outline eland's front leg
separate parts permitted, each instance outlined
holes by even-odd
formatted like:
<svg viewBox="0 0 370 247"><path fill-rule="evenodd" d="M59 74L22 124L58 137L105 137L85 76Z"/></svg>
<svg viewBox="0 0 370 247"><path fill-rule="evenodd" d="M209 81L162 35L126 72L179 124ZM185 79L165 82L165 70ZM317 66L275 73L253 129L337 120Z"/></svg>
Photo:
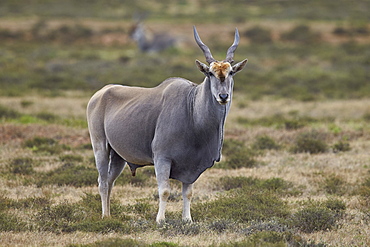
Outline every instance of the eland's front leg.
<svg viewBox="0 0 370 247"><path fill-rule="evenodd" d="M183 208L182 217L183 221L193 222L192 221L191 213L190 211L190 207L192 195L192 190L193 184L190 184L182 183L182 188L183 204Z"/></svg>
<svg viewBox="0 0 370 247"><path fill-rule="evenodd" d="M168 198L170 195L170 190L169 179L171 166L171 162L167 160L163 159L162 159L155 161L155 171L158 185L159 201L159 208L156 220L158 224L164 221L165 219L165 212Z"/></svg>

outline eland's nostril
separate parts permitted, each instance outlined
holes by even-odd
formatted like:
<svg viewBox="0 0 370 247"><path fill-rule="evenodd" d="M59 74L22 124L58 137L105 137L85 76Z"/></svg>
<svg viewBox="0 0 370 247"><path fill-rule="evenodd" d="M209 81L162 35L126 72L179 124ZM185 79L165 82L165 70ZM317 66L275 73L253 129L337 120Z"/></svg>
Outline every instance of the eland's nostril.
<svg viewBox="0 0 370 247"><path fill-rule="evenodd" d="M228 98L230 96L227 94L219 94L220 99L225 102Z"/></svg>

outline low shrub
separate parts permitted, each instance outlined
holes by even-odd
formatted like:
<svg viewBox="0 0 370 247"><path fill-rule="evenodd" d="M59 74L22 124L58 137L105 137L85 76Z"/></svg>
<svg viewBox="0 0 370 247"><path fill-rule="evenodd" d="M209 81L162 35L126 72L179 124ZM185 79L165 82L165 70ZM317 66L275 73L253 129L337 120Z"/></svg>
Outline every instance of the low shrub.
<svg viewBox="0 0 370 247"><path fill-rule="evenodd" d="M241 189L264 190L275 192L282 194L296 194L300 192L290 183L280 178L261 179L250 177L239 176L237 177L221 177L217 185L220 188L227 191L229 190L241 188Z"/></svg>
<svg viewBox="0 0 370 247"><path fill-rule="evenodd" d="M3 119L3 120L16 119L20 117L21 117L22 114L8 107L1 105L0 106L0 120Z"/></svg>
<svg viewBox="0 0 370 247"><path fill-rule="evenodd" d="M314 32L311 30L309 26L305 25L298 25L291 30L282 34L281 39L282 37L282 40L292 41L304 44L309 44L317 42L321 40L321 36L320 33Z"/></svg>
<svg viewBox="0 0 370 247"><path fill-rule="evenodd" d="M331 198L323 202L318 202L309 200L304 207L292 215L289 221L291 226L296 228L306 233L311 233L317 231L324 231L333 229L337 225L337 221L343 216L346 206L344 202L338 199Z"/></svg>
<svg viewBox="0 0 370 247"><path fill-rule="evenodd" d="M70 148L66 145L62 145L56 140L52 138L40 137L35 137L32 139L27 140L23 143L24 147L32 149L32 151L36 152L54 154L58 154L65 150L69 150Z"/></svg>
<svg viewBox="0 0 370 247"><path fill-rule="evenodd" d="M323 153L327 151L328 150L328 146L324 141L321 133L320 133L316 131L313 131L309 132L305 132L300 134L295 140L294 147L290 150L295 153L300 153L304 152L312 154Z"/></svg>
<svg viewBox="0 0 370 247"><path fill-rule="evenodd" d="M45 197L36 197L32 196L34 197L22 198L24 199L19 199L13 202L12 205L13 208L24 209L40 209L45 207L50 206L51 202L49 198Z"/></svg>
<svg viewBox="0 0 370 247"><path fill-rule="evenodd" d="M52 123L60 119L60 117L52 113L46 112L41 112L37 114L36 113L36 117L39 119L43 120L47 122Z"/></svg>
<svg viewBox="0 0 370 247"><path fill-rule="evenodd" d="M79 222L89 217L90 217L89 213L79 206L75 204L70 204L66 202L53 206L49 206L42 209L36 216L36 221L39 227L39 230L43 231L60 232L67 232L71 231L70 228L71 224Z"/></svg>
<svg viewBox="0 0 370 247"><path fill-rule="evenodd" d="M159 228L159 230L161 234L169 237L174 236L183 235L192 236L197 235L201 232L201 228L200 224L196 223L185 222L181 220L166 220L166 222L162 223Z"/></svg>
<svg viewBox="0 0 370 247"><path fill-rule="evenodd" d="M322 186L326 193L333 195L343 195L345 182L342 177L333 174L323 180Z"/></svg>
<svg viewBox="0 0 370 247"><path fill-rule="evenodd" d="M0 212L4 211L13 206L13 200L10 199L1 194L0 195Z"/></svg>
<svg viewBox="0 0 370 247"><path fill-rule="evenodd" d="M359 194L365 198L370 202L369 198L370 200L370 176L368 176L368 178L367 176L359 187L358 191L358 195Z"/></svg>
<svg viewBox="0 0 370 247"><path fill-rule="evenodd" d="M254 149L261 150L269 150L273 149L277 150L280 149L280 145L275 142L275 140L268 136L264 135L263 136L259 136L252 145L253 150Z"/></svg>
<svg viewBox="0 0 370 247"><path fill-rule="evenodd" d="M285 236L285 234L278 233L272 232L260 232L256 234L245 240L234 242L223 243L216 246L221 247L240 247L251 246L278 247L293 246L316 247L325 247L329 245L322 243L316 243L312 240L306 241L302 237L295 235L289 236ZM278 240L282 238L282 240Z"/></svg>
<svg viewBox="0 0 370 247"><path fill-rule="evenodd" d="M329 199L322 203L322 206L331 210L334 212L341 214L346 210L346 204L341 200L333 198L329 198Z"/></svg>
<svg viewBox="0 0 370 247"><path fill-rule="evenodd" d="M256 152L255 152L249 148L247 148L243 142L237 140L231 139L226 139L224 142L222 152L226 157L226 161L221 162L216 166L220 168L231 169L235 169L244 167L251 168L249 167L254 167L258 164L254 157L256 156Z"/></svg>
<svg viewBox="0 0 370 247"><path fill-rule="evenodd" d="M289 120L285 120L284 125L286 130L296 130L302 128L306 125L306 122L304 120L298 119L289 119L291 120L287 119Z"/></svg>
<svg viewBox="0 0 370 247"><path fill-rule="evenodd" d="M106 234L112 232L116 232L124 234L128 234L132 232L134 229L132 229L129 223L125 222L120 219L112 218L105 218L103 219L89 219L71 224L63 229L63 232L73 232L78 231L89 232L93 232Z"/></svg>
<svg viewBox="0 0 370 247"><path fill-rule="evenodd" d="M368 121L370 121L370 112L366 112L363 116L363 118L362 116L363 120Z"/></svg>
<svg viewBox="0 0 370 247"><path fill-rule="evenodd" d="M279 233L288 232L292 232L292 230L286 225L282 223L275 220L271 220L267 221L259 221L251 222L251 224L247 227L243 229L241 229L241 232L246 235L251 235L257 232L265 232L263 231L272 232L281 232Z"/></svg>
<svg viewBox="0 0 370 247"><path fill-rule="evenodd" d="M66 154L68 155L63 155L58 158L63 162L69 162L67 163L76 162L81 162L83 161L83 157L79 155L78 155Z"/></svg>
<svg viewBox="0 0 370 247"><path fill-rule="evenodd" d="M259 44L264 43L270 43L272 42L272 38L271 31L265 28L263 28L259 26L255 26L250 29L244 32L244 34L251 42Z"/></svg>
<svg viewBox="0 0 370 247"><path fill-rule="evenodd" d="M77 41L81 39L85 39L89 38L93 35L93 31L89 28L81 25L67 26L69 25L63 25L58 28L53 30L43 37L43 39L46 39L56 41L54 40L60 41L63 43L68 44Z"/></svg>
<svg viewBox="0 0 370 247"><path fill-rule="evenodd" d="M157 207L150 204L148 200L146 199L138 199L135 204L131 204L126 206L125 209L126 212L132 213L136 215L138 219L146 219L146 220L150 219L154 219L156 216L157 211Z"/></svg>
<svg viewBox="0 0 370 247"><path fill-rule="evenodd" d="M32 105L34 104L34 102L29 100L22 100L20 103L23 108L27 108Z"/></svg>
<svg viewBox="0 0 370 247"><path fill-rule="evenodd" d="M334 152L343 152L350 151L351 149L349 142L344 141L340 141L336 143L332 146Z"/></svg>
<svg viewBox="0 0 370 247"><path fill-rule="evenodd" d="M24 231L28 230L27 225L27 224L17 217L13 215L9 214L5 212L0 212L0 232L10 232L8 231L15 232Z"/></svg>
<svg viewBox="0 0 370 247"><path fill-rule="evenodd" d="M363 35L365 36L370 34L370 30L369 29L365 24L364 26L360 26L356 27L357 26L347 27L339 26L334 29L332 33L339 36L350 36L350 37L359 35Z"/></svg>
<svg viewBox="0 0 370 247"><path fill-rule="evenodd" d="M261 244L263 243L264 245L273 244L273 246L286 246L287 242L287 237L289 238L288 234L286 233L279 232L273 231L261 231L254 233L250 236L249 241L256 244Z"/></svg>
<svg viewBox="0 0 370 247"><path fill-rule="evenodd" d="M35 184L40 187L47 184L53 184L61 186L66 185L78 187L86 186L97 185L98 171L94 168L92 168L81 165L75 165L72 163L67 163L62 166L54 170L41 175Z"/></svg>
<svg viewBox="0 0 370 247"><path fill-rule="evenodd" d="M284 128L288 130L294 130L299 129L305 126L309 123L318 121L314 119L309 117L296 117L298 116L288 117L281 114L276 114L271 116L258 118L259 119L249 119L242 117L237 118L238 123L245 125L259 126L273 127L280 128Z"/></svg>
<svg viewBox="0 0 370 247"><path fill-rule="evenodd" d="M337 217L335 213L328 208L320 207L307 207L298 211L292 215L292 225L298 229L306 233L311 233L316 231L320 231L331 230L336 224Z"/></svg>
<svg viewBox="0 0 370 247"><path fill-rule="evenodd" d="M49 231L57 233L66 232L73 232L77 231L105 233L112 232L130 233L134 229L130 225L130 220L131 218L125 215L125 208L120 205L117 201L111 199L111 213L113 217L101 219L101 207L100 196L86 193L80 202L73 203L69 203L66 201L56 205L49 205L45 207L37 213L34 220L40 231Z"/></svg>
<svg viewBox="0 0 370 247"><path fill-rule="evenodd" d="M170 242L155 242L151 244L148 244L144 242L133 239L110 238L105 240L92 243L84 245L70 245L67 247L134 247L132 246L139 247L176 247L180 245Z"/></svg>
<svg viewBox="0 0 370 247"><path fill-rule="evenodd" d="M23 158L19 157L21 158L16 158L12 160L8 166L10 172L14 174L27 175L33 174L35 172L33 168L34 164L34 160L31 158Z"/></svg>
<svg viewBox="0 0 370 247"><path fill-rule="evenodd" d="M225 220L221 220L223 219L219 220L213 221L209 223L208 228L213 231L219 233L225 232L226 230L235 228L236 226L236 225L233 221Z"/></svg>
<svg viewBox="0 0 370 247"><path fill-rule="evenodd" d="M213 201L194 204L192 209L194 218L197 219L207 219L211 218L216 219L228 220L236 222L247 222L255 220L267 220L273 218L281 218L289 216L289 211L286 203L277 196L271 192L266 190L257 190L244 188L230 191L222 196Z"/></svg>

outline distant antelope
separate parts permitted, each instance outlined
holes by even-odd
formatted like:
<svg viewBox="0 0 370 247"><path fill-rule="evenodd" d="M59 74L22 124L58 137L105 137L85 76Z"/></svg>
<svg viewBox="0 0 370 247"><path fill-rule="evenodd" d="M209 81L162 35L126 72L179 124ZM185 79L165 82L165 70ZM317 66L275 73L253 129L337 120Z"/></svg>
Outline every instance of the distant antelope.
<svg viewBox="0 0 370 247"><path fill-rule="evenodd" d="M99 174L98 182L102 203L102 216L110 216L110 194L115 181L127 163L134 176L137 168L149 165L154 165L158 185L159 199L159 210L155 221L159 223L165 219L165 210L170 191L169 178L176 179L182 182L183 209L182 218L187 221L192 221L190 210L190 202L192 195L192 185L203 172L220 160L223 141L225 120L230 108L234 83L233 76L245 67L247 59L232 66L233 56L239 42L239 35L236 28L234 42L227 52L226 59L220 62L214 59L208 47L203 43L194 26L194 36L197 43L203 52L209 66L197 60L196 64L205 77L204 81L198 85L183 78L169 78L156 87L152 88L131 87L118 85L108 85L93 95L88 104L87 111L88 125L97 167Z"/></svg>
<svg viewBox="0 0 370 247"><path fill-rule="evenodd" d="M143 52L158 52L166 49L175 45L177 40L173 37L172 37L165 33L155 33L149 32L141 22L139 22L132 27L130 33L130 37L136 42L137 42L139 49Z"/></svg>

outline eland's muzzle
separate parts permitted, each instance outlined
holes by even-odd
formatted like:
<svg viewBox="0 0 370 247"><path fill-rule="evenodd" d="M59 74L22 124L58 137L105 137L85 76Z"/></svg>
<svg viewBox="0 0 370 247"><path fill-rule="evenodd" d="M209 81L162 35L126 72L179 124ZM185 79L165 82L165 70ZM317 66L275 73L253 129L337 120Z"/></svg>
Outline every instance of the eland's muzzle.
<svg viewBox="0 0 370 247"><path fill-rule="evenodd" d="M226 104L229 100L229 94L219 94L219 99L220 99L219 103L222 104Z"/></svg>

